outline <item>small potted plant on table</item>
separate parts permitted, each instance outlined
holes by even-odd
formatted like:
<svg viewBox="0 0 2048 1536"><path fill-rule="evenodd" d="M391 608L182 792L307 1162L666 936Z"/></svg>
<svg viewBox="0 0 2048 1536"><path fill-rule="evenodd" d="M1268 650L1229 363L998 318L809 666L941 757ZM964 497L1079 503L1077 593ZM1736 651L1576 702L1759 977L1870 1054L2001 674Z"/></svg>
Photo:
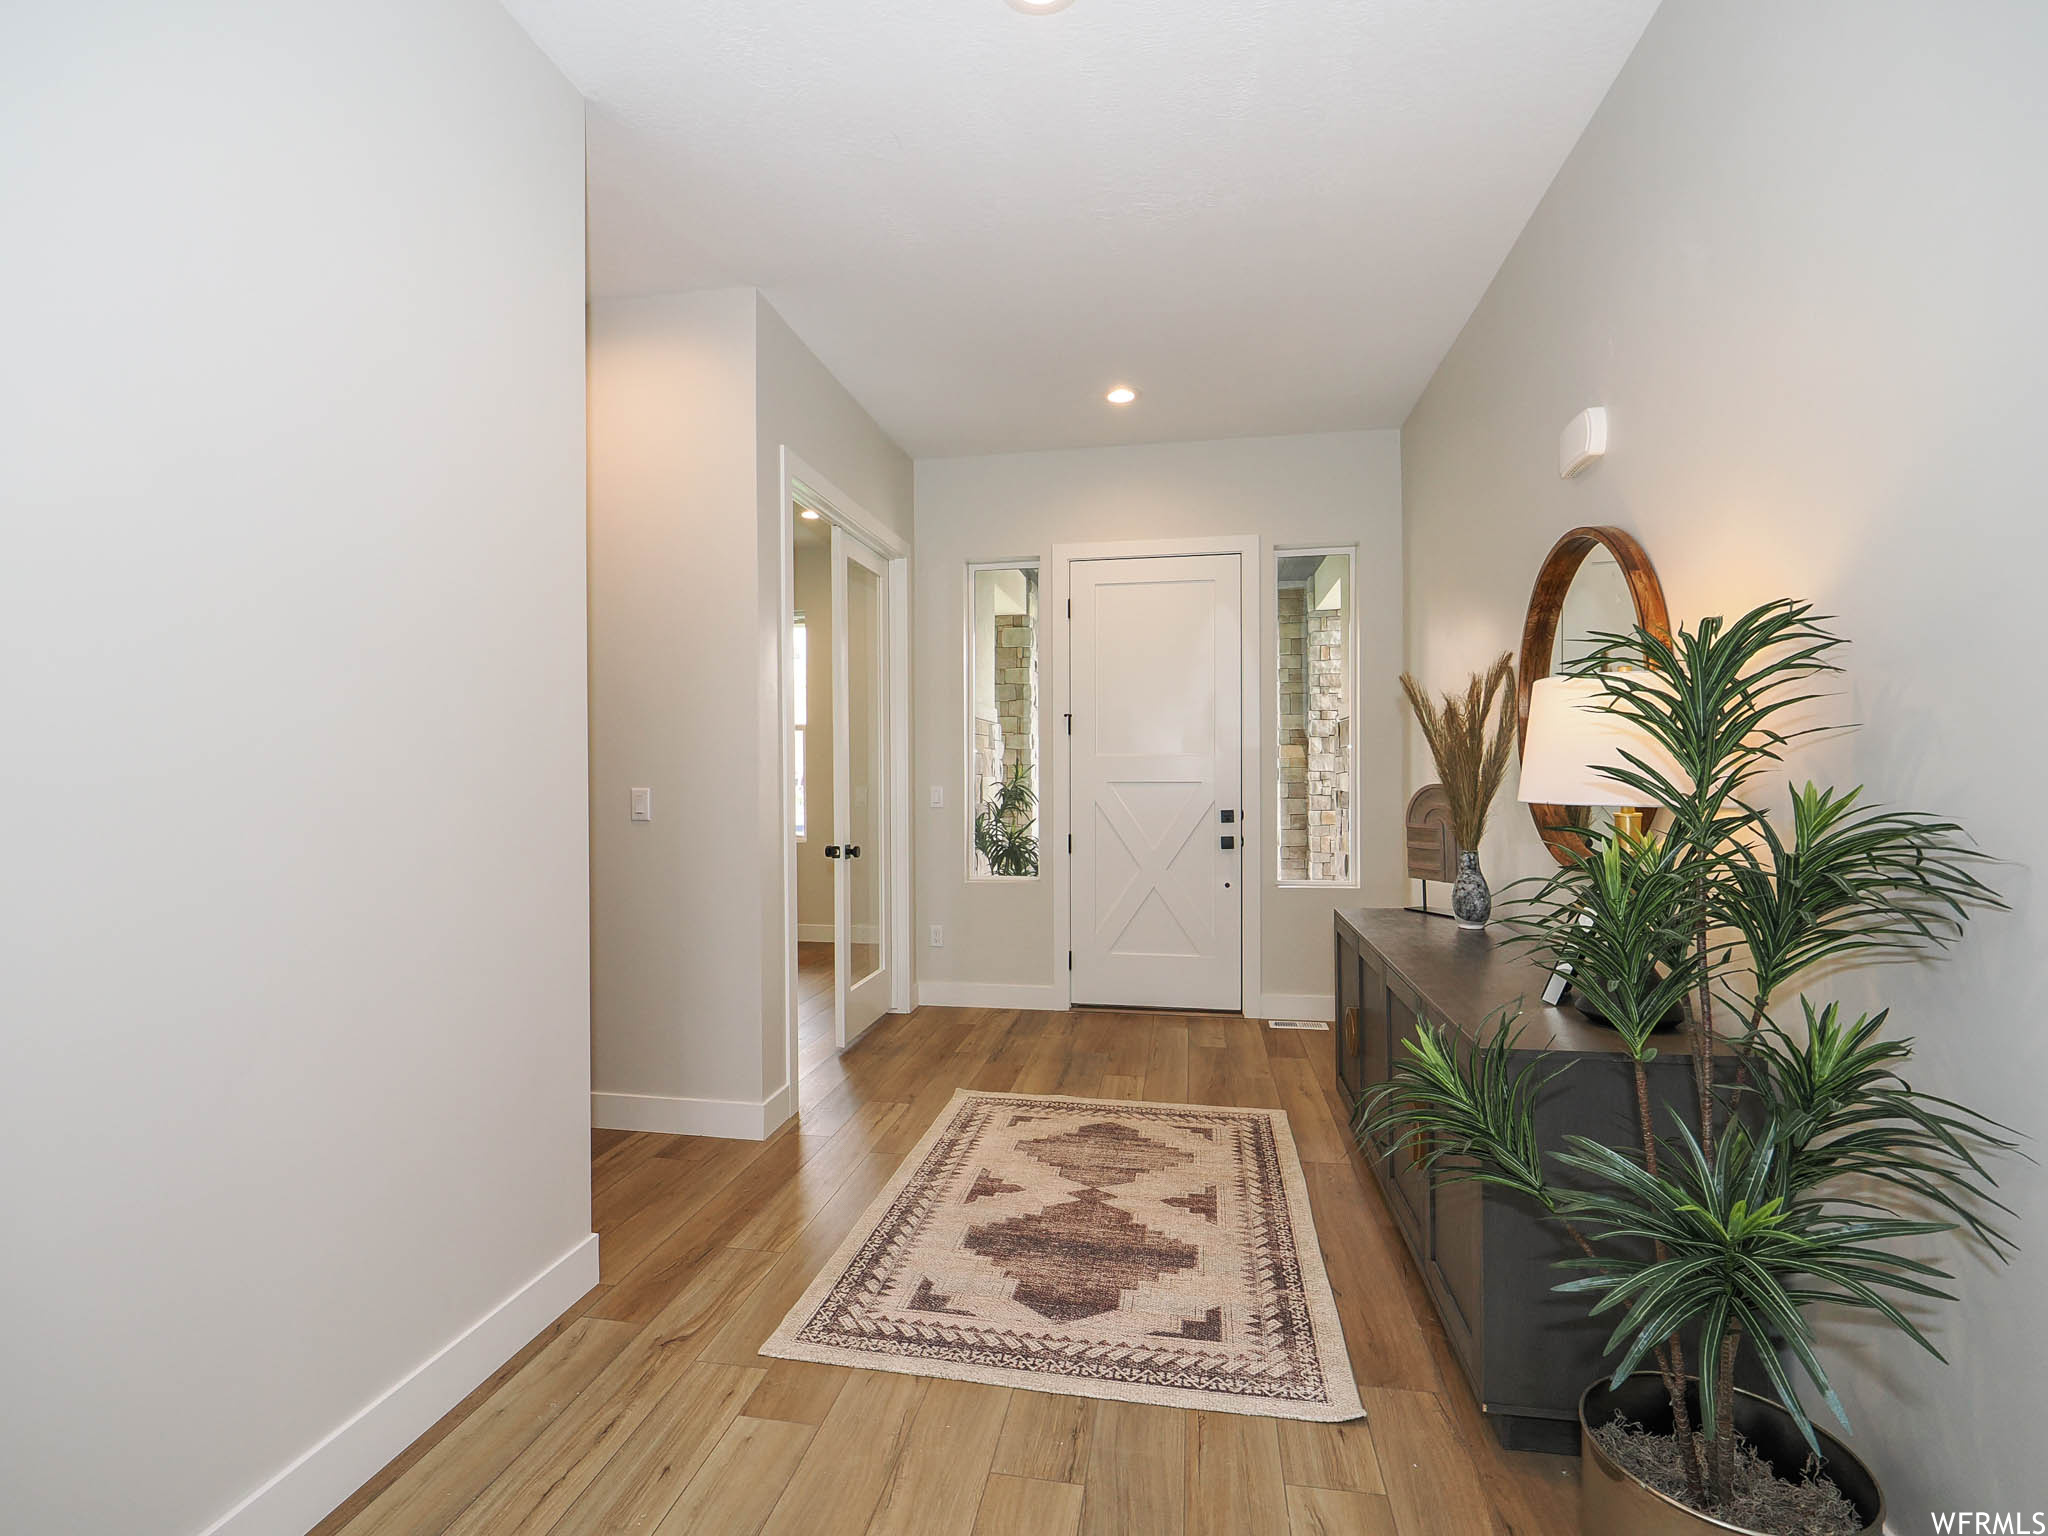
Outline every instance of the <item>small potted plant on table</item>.
<svg viewBox="0 0 2048 1536"><path fill-rule="evenodd" d="M1846 1020L1837 1004L1800 999L1792 1030L1773 1011L1803 973L1910 953L1958 938L1971 906L1999 903L1975 873L1982 859L1952 821L1863 806L1860 791L1794 790L1786 823L1757 804L1766 772L1810 726L1797 725L1842 642L1805 604L1782 600L1663 639L1647 630L1604 636L1601 707L1653 747L1605 770L1632 800L1660 811L1655 832L1581 833L1587 850L1516 906L1517 933L1570 971L1573 987L1614 1027L1635 1069L1637 1125L1620 1145L1572 1134L1555 1150L1538 1147L1532 1105L1555 1070L1510 1065L1517 1021L1504 1016L1481 1047L1462 1049L1426 1021L1387 1081L1358 1104L1360 1134L1426 1138L1438 1177L1479 1179L1525 1196L1569 1235L1574 1275L1559 1285L1612 1322L1613 1375L1581 1398L1583 1536L1633 1536L1736 1531L1772 1536L1844 1536L1881 1528L1883 1497L1867 1467L1808 1419L1792 1379L1802 1374L1846 1431L1848 1421L1819 1357L1809 1311L1826 1305L1870 1311L1940 1358L1901 1303L1949 1299L1947 1272L1897 1245L1958 1231L2002 1260L2012 1252L1987 1162L2015 1146L2006 1128L1906 1081L1911 1042L1887 1036L1885 1012ZM1695 1098L1657 1126L1644 1072L1657 1025L1682 1001ZM1718 1086L1711 1066L1717 1043L1735 1050L1736 1082ZM1759 1366L1769 1397L1735 1388L1738 1360Z"/></svg>
<svg viewBox="0 0 2048 1536"><path fill-rule="evenodd" d="M1504 652L1484 673L1471 676L1462 698L1446 693L1438 705L1408 672L1399 679L1430 751L1449 805L1452 834L1459 852L1452 901L1453 915L1462 928L1484 929L1492 912L1492 897L1479 863L1479 848L1491 806L1513 757L1516 721L1514 671L1510 656Z"/></svg>

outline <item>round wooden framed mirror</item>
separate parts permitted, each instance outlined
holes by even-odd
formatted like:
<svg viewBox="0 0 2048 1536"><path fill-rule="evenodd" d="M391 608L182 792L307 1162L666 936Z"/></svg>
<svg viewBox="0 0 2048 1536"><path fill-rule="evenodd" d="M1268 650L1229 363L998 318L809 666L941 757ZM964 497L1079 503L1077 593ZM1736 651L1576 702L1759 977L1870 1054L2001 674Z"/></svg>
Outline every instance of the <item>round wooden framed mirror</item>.
<svg viewBox="0 0 2048 1536"><path fill-rule="evenodd" d="M1517 667L1518 743L1525 750L1534 682L1584 669L1588 658L1600 647L1594 635L1643 629L1668 637L1669 619L1662 587L1644 549L1631 534L1610 526L1581 526L1568 531L1552 547L1539 569L1528 605ZM1584 841L1568 829L1589 826L1588 808L1535 803L1528 807L1537 829L1559 864L1569 863L1587 852Z"/></svg>

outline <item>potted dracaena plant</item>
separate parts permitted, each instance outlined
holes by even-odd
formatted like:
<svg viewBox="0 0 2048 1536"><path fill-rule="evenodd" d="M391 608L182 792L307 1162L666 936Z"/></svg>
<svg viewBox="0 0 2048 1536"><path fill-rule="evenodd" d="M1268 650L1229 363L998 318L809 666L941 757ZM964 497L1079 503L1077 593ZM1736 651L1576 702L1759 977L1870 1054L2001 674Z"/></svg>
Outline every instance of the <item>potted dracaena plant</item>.
<svg viewBox="0 0 2048 1536"><path fill-rule="evenodd" d="M973 843L989 874L999 876L1032 876L1038 874L1038 847L1036 837L1036 798L1027 774L1026 765L1021 761L1013 764L1011 772L997 781L976 812L973 828Z"/></svg>
<svg viewBox="0 0 2048 1536"><path fill-rule="evenodd" d="M1614 1325L1606 1346L1615 1370L1581 1397L1582 1533L1601 1536L1740 1530L1780 1535L1878 1530L1883 1498L1866 1467L1807 1416L1793 1381L1802 1374L1836 1421L1848 1422L1820 1358L1810 1311L1823 1306L1865 1310L1940 1357L1906 1308L1951 1298L1945 1270L1901 1247L1956 1232L2002 1261L2012 1253L1988 1161L2016 1146L2006 1127L1907 1082L1911 1041L1888 1036L1885 1012L1849 1020L1835 1002L1787 1001L1802 975L1916 953L1957 939L1972 906L2002 904L1978 876L1984 860L1953 821L1865 805L1860 790L1795 789L1781 814L1763 808L1772 767L1796 739L1826 728L1805 723L1842 642L1805 603L1777 600L1730 622L1711 617L1669 639L1647 631L1602 636L1603 706L1670 755L1677 779L1632 752L1609 775L1658 816L1651 833L1576 831L1582 851L1515 905L1516 935L1570 968L1573 987L1611 1024L1634 1069L1637 1125L1614 1143L1576 1133L1548 1152L1538 1146L1533 1109L1561 1068L1513 1064L1516 1019L1504 1016L1476 1049L1425 1023L1388 1080L1358 1104L1361 1136L1425 1138L1438 1177L1479 1179L1531 1201L1569 1241L1561 1285ZM1692 1090L1657 1123L1642 1066L1657 1054L1652 1031L1681 1002ZM1735 1369L1746 1358L1770 1396L1738 1391ZM1735 1068L1714 1073L1716 1048Z"/></svg>

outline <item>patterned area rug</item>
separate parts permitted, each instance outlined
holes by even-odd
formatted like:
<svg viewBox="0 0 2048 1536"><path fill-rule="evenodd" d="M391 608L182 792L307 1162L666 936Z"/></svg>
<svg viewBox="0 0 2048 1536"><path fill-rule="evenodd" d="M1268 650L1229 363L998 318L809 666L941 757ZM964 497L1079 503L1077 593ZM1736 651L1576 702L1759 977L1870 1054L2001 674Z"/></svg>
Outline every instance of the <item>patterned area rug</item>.
<svg viewBox="0 0 2048 1536"><path fill-rule="evenodd" d="M766 1355L1157 1404L1324 1421L1362 1416L1286 1116L1278 1111L960 1091L761 1351Z"/></svg>

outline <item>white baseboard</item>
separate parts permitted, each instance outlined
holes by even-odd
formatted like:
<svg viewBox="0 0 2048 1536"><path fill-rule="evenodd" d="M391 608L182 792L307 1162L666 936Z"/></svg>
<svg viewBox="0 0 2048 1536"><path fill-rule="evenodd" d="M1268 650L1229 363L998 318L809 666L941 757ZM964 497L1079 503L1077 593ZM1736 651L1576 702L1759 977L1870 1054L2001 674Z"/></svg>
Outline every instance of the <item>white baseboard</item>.
<svg viewBox="0 0 2048 1536"><path fill-rule="evenodd" d="M598 1236L592 1232L205 1529L201 1536L302 1536L599 1282Z"/></svg>
<svg viewBox="0 0 2048 1536"><path fill-rule="evenodd" d="M786 1082L763 1102L762 1110L763 1138L776 1130L797 1111L797 1096L794 1082Z"/></svg>
<svg viewBox="0 0 2048 1536"><path fill-rule="evenodd" d="M788 1117L788 1085L762 1101L701 1099L672 1096L592 1092L592 1128L762 1141Z"/></svg>
<svg viewBox="0 0 2048 1536"><path fill-rule="evenodd" d="M975 983L942 981L919 981L916 991L919 1006L932 1006L1057 1011L1067 1006L1063 990L1053 985Z"/></svg>
<svg viewBox="0 0 2048 1536"><path fill-rule="evenodd" d="M1264 993L1258 1001L1258 1008L1251 1016L1261 1019L1303 1020L1335 1022L1335 1000L1333 995Z"/></svg>

